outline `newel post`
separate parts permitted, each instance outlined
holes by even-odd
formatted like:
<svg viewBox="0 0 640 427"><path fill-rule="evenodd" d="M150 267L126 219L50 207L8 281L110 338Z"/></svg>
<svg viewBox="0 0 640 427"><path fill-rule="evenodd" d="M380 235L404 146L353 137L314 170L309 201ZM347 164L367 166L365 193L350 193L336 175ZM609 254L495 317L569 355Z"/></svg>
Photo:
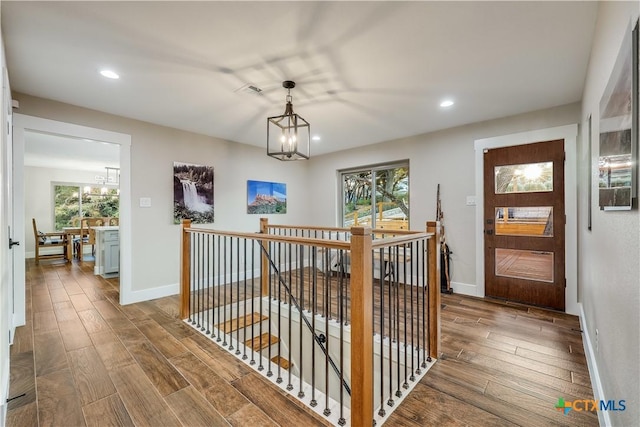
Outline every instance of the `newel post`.
<svg viewBox="0 0 640 427"><path fill-rule="evenodd" d="M260 243L263 247L264 250L261 251L262 262L261 263L261 295L266 297L269 293L269 246L268 242L264 241L260 241ZM268 234L268 218L260 218L260 234Z"/></svg>
<svg viewBox="0 0 640 427"><path fill-rule="evenodd" d="M190 274L191 243L191 234L185 230L191 227L191 219L183 219L181 223L181 229L182 233L181 240L181 249L180 290L180 313L181 319L187 319L190 315L190 309L189 305L190 297Z"/></svg>
<svg viewBox="0 0 640 427"><path fill-rule="evenodd" d="M351 402L351 426L373 426L373 315L372 264L372 242L371 229L367 227L351 227L351 317L351 385L352 389Z"/></svg>
<svg viewBox="0 0 640 427"><path fill-rule="evenodd" d="M438 358L440 350L441 335L440 312L441 303L440 270L440 244L441 226L439 221L427 221L427 233L435 233L428 241L428 250L427 257L429 277L428 278L429 324L429 346L430 352L429 356L433 358Z"/></svg>

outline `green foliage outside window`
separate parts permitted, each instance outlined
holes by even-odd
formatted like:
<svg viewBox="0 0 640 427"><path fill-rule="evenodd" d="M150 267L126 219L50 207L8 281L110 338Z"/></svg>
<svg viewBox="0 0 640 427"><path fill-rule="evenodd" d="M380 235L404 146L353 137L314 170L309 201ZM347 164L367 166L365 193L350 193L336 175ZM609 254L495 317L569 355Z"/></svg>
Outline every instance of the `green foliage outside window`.
<svg viewBox="0 0 640 427"><path fill-rule="evenodd" d="M90 186L82 187L75 185L54 185L54 213L56 230L61 230L65 227L74 226L73 219L80 217L119 217L119 198L118 189L110 187L94 187Z"/></svg>

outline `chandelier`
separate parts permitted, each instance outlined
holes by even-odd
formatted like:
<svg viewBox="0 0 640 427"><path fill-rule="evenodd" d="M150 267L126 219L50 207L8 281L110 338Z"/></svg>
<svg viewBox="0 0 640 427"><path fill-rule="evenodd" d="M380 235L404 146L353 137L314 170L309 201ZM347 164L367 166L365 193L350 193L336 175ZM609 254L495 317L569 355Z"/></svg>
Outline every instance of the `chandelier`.
<svg viewBox="0 0 640 427"><path fill-rule="evenodd" d="M291 81L284 81L282 84L287 91L285 111L282 115L267 118L267 154L272 157L276 158L283 161L309 159L310 153L310 124L303 118L293 112L292 99L290 92L295 86L295 82Z"/></svg>

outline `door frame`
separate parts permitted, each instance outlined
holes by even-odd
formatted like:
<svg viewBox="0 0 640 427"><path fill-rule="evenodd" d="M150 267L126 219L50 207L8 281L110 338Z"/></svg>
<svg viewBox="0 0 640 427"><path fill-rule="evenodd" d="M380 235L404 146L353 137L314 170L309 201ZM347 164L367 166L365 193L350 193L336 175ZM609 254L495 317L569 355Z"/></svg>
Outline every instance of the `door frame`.
<svg viewBox="0 0 640 427"><path fill-rule="evenodd" d="M476 284L475 289L463 289L472 295L485 297L484 240L484 190L484 149L496 148L521 145L543 141L564 139L566 157L564 166L565 178L565 212L566 216L565 241L565 273L567 282L565 290L565 312L574 315L579 315L579 308L577 294L577 170L577 146L578 128L577 124L561 126L474 140L475 158L476 209L475 227L476 237Z"/></svg>
<svg viewBox="0 0 640 427"><path fill-rule="evenodd" d="M130 170L131 160L131 135L32 116L14 113L13 117L14 179L14 232L15 240L25 241L24 161L25 131L34 131L118 144L120 148L120 203L119 207L120 227L120 302L127 300L132 291L132 270L131 255L132 251L131 214L131 174ZM16 326L24 325L26 320L25 305L25 245L14 247L20 250L15 253L16 265L14 290L15 306L14 321Z"/></svg>

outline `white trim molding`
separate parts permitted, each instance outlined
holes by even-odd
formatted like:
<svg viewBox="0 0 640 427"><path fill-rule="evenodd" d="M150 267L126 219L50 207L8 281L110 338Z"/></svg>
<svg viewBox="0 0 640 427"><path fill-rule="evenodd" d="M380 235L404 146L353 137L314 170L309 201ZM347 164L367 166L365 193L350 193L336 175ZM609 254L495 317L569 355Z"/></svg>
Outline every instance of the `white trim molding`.
<svg viewBox="0 0 640 427"><path fill-rule="evenodd" d="M581 328L583 332L583 343L587 364L595 401L607 401L605 395L603 386L601 381L594 350L591 344L592 342L592 338L588 329L588 324L582 303L579 303L579 317ZM600 426L611 426L613 425L610 418L609 411L597 411Z"/></svg>
<svg viewBox="0 0 640 427"><path fill-rule="evenodd" d="M522 145L537 142L563 139L566 157L565 164L565 212L567 220L565 227L565 274L566 278L565 299L565 311L570 314L578 315L579 311L577 295L577 164L577 147L578 125L573 124L549 128L475 140L474 144L475 152L475 172L476 194L476 286L472 295L485 297L484 245L483 220L484 193L483 155L485 149Z"/></svg>
<svg viewBox="0 0 640 427"><path fill-rule="evenodd" d="M123 298L123 294L121 291L120 304L123 305L131 304L135 303L179 294L180 290L180 284L171 284L168 285L136 291L131 290L127 293L126 298Z"/></svg>
<svg viewBox="0 0 640 427"><path fill-rule="evenodd" d="M23 183L25 131L43 132L58 135L63 135L81 139L87 139L120 145L120 205L119 209L120 225L120 302L131 300L132 286L132 255L131 176L131 135L95 128L15 113L13 117L14 131L14 147L18 146L18 150L14 150L14 172L19 175ZM23 234L20 236L16 236L16 240L24 241L24 199L14 201L15 220L22 221L22 227L18 227L17 222L15 232ZM20 302L16 296L16 310L24 310L24 290L23 288ZM22 157L18 157L15 153L22 153ZM24 257L24 246L21 246L22 253ZM17 196L22 191L14 191ZM24 320L24 311L20 319Z"/></svg>

